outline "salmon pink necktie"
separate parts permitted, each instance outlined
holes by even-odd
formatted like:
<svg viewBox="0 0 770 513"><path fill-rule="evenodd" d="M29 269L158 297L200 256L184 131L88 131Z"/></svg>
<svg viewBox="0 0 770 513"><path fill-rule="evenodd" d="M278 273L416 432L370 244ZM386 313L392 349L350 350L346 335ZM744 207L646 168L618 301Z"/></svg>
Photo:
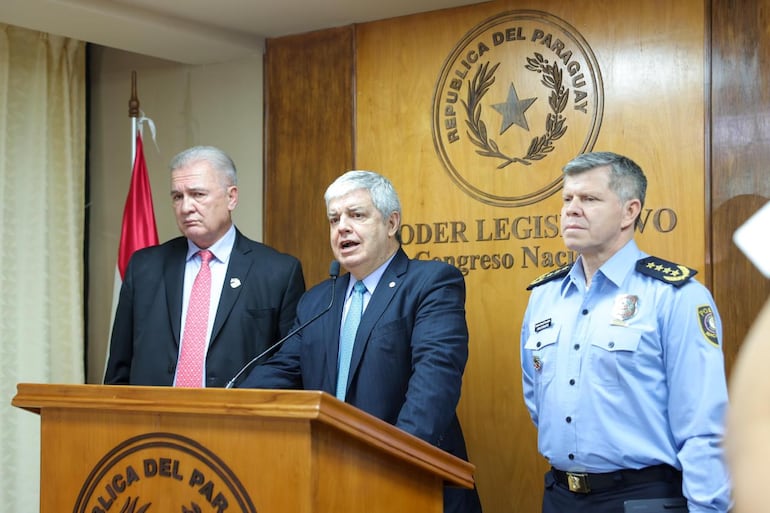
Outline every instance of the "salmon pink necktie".
<svg viewBox="0 0 770 513"><path fill-rule="evenodd" d="M201 260L201 265L194 282L189 300L182 341L181 350L177 367L177 373L175 387L202 387L206 353L211 281L211 275L209 263L213 255L209 250L203 250L198 253Z"/></svg>

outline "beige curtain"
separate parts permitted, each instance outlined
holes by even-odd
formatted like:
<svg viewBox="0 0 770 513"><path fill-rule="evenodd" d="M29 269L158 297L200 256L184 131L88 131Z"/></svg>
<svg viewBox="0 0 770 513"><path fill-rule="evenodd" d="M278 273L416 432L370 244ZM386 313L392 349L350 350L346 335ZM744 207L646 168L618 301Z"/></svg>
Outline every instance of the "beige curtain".
<svg viewBox="0 0 770 513"><path fill-rule="evenodd" d="M83 286L85 158L85 43L0 24L0 387L0 503L2 511L26 513L39 511L39 419L37 415L12 407L10 403L18 382L60 383L82 383L84 379L84 301Z"/></svg>

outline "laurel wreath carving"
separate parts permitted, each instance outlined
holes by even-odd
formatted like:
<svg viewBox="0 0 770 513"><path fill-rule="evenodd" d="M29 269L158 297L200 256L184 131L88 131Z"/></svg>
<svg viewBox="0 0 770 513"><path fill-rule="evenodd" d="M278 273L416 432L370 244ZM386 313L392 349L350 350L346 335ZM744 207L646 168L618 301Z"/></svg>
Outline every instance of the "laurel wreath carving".
<svg viewBox="0 0 770 513"><path fill-rule="evenodd" d="M120 511L120 513L146 513L149 509L152 503L147 503L141 506L138 506L139 496L133 498L129 497L127 499ZM182 513L202 513L201 508L195 502L191 502L191 509L183 505L181 507Z"/></svg>
<svg viewBox="0 0 770 513"><path fill-rule="evenodd" d="M470 129L469 136L472 143L482 149L475 151L479 155L501 159L502 163L497 166L499 170L513 163L528 165L533 161L541 160L554 150L553 142L565 135L567 129L566 120L562 113L566 109L570 90L563 85L563 71L554 61L553 65L539 53L535 52L533 57L528 57L526 69L542 74L541 83L551 90L548 101L551 111L546 117L544 134L533 138L525 156L521 157L512 157L505 154L500 150L495 140L489 137L486 124L481 118L482 110L481 101L495 80L495 73L500 63L495 64L490 70L489 61L479 66L469 86L466 102L461 100L467 115L466 123Z"/></svg>
<svg viewBox="0 0 770 513"><path fill-rule="evenodd" d="M182 513L201 513L202 509L195 502L191 502L191 508L188 508L183 505L182 508Z"/></svg>
<svg viewBox="0 0 770 513"><path fill-rule="evenodd" d="M120 511L120 513L144 513L148 510L152 503L147 503L141 506L137 506L139 498L138 496L133 498L129 497L127 499Z"/></svg>

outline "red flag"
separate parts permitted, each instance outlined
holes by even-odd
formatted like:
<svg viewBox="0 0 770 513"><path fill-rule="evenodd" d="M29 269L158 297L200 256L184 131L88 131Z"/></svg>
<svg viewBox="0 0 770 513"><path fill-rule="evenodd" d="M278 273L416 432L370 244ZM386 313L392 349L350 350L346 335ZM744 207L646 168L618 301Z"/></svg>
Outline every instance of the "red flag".
<svg viewBox="0 0 770 513"><path fill-rule="evenodd" d="M143 149L141 134L137 130L136 137L136 150L130 186L124 209L118 259L118 268L121 280L124 278L127 265L132 254L137 250L150 246L159 244L153 206L151 189Z"/></svg>

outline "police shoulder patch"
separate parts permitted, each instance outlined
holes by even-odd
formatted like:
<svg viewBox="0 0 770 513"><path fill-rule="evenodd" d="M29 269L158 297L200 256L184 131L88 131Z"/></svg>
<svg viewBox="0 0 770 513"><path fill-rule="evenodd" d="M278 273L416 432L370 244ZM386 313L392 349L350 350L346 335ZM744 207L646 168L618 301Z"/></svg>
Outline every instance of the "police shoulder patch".
<svg viewBox="0 0 770 513"><path fill-rule="evenodd" d="M528 285L526 290L531 290L537 286L541 285L555 279L565 276L570 270L573 264L568 264L548 272L539 276Z"/></svg>
<svg viewBox="0 0 770 513"><path fill-rule="evenodd" d="M713 311L710 305L702 305L697 307L697 312L699 324L704 338L711 344L715 346L719 346L719 342L717 334L717 329L716 322Z"/></svg>
<svg viewBox="0 0 770 513"><path fill-rule="evenodd" d="M638 260L636 264L636 271L677 287L681 286L693 277L698 272L694 269L658 258L658 257L651 256L646 258Z"/></svg>

